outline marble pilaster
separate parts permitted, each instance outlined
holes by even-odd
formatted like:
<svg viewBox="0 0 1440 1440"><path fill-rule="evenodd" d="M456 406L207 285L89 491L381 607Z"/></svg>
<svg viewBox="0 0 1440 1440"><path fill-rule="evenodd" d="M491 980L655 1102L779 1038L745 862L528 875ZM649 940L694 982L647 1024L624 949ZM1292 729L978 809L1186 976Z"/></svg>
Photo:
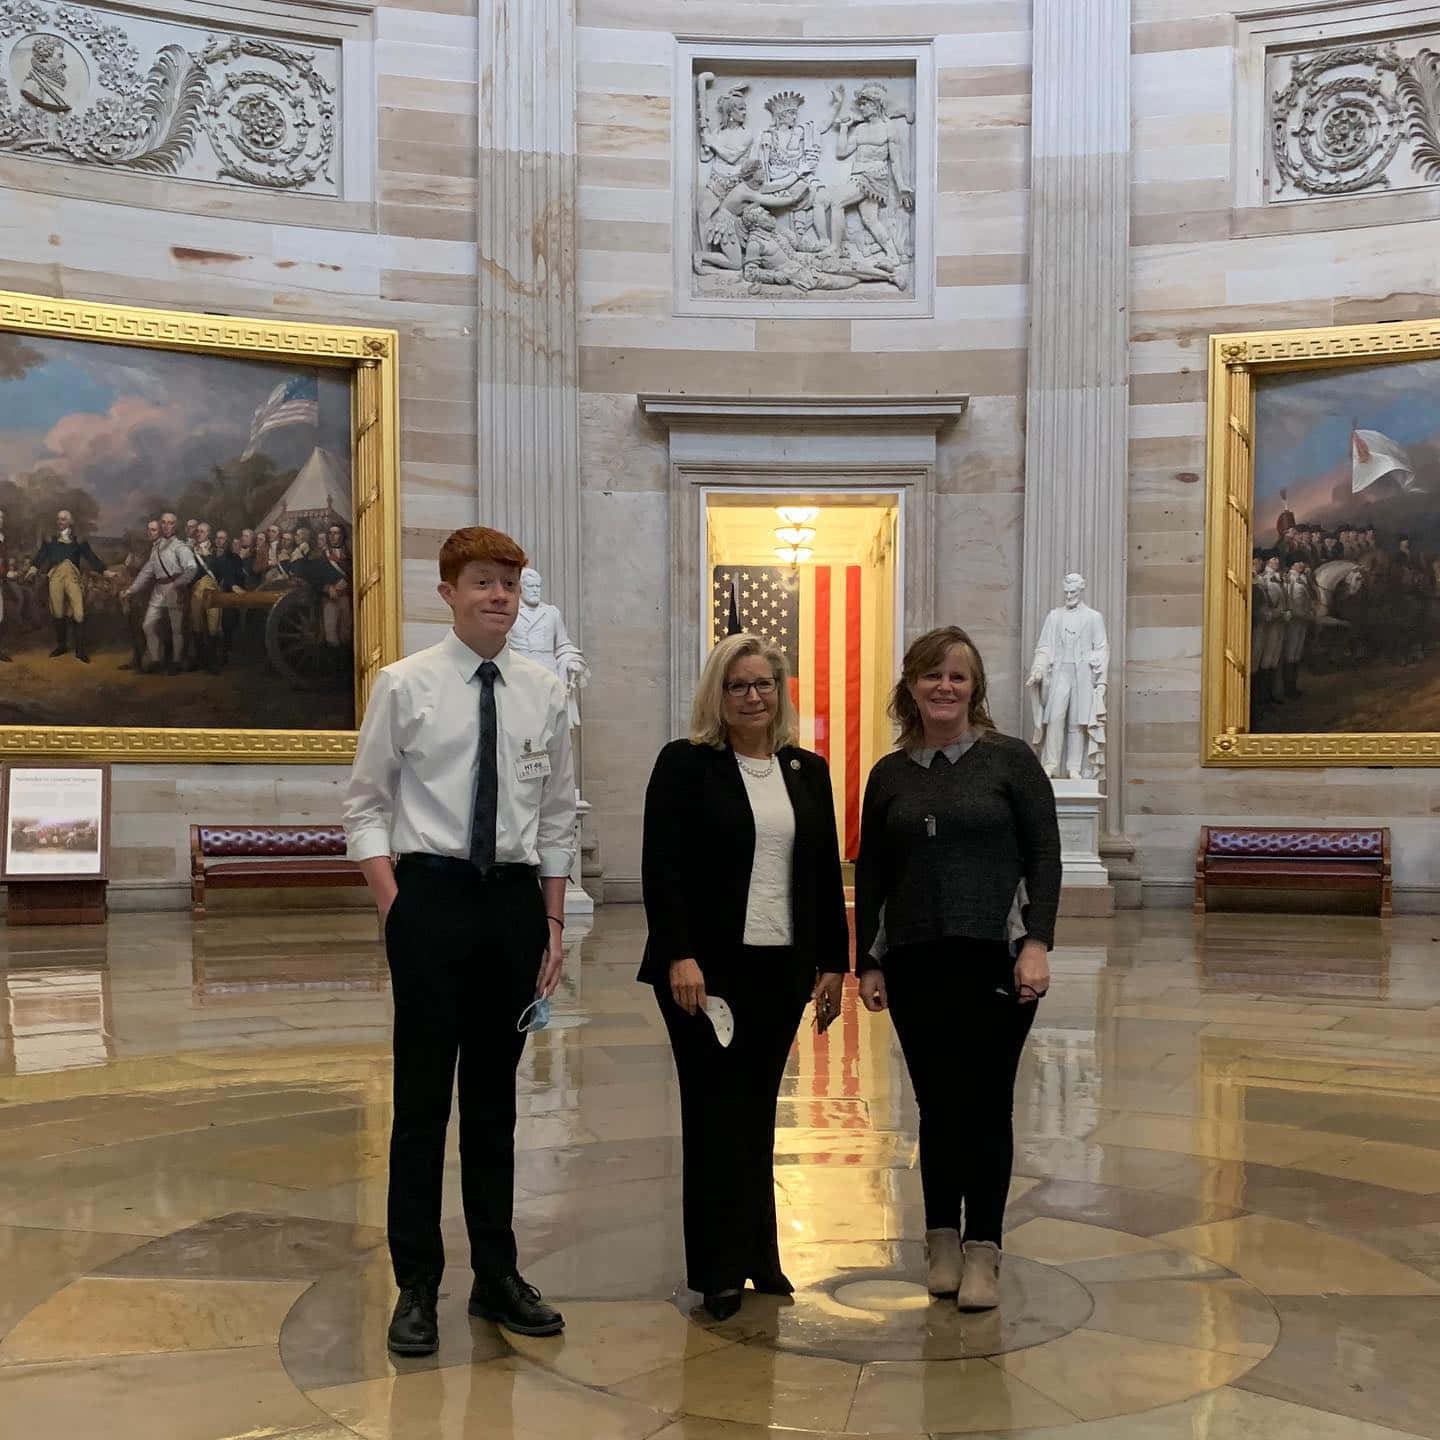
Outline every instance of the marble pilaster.
<svg viewBox="0 0 1440 1440"><path fill-rule="evenodd" d="M576 639L583 629L580 584L580 513L577 450L578 410L576 284L575 0L490 0L479 11L478 332L478 512L480 520L511 533L525 546Z"/></svg>
<svg viewBox="0 0 1440 1440"><path fill-rule="evenodd" d="M1060 579L1071 570L1087 576L1086 600L1104 614L1111 651L1108 709L1108 787L1102 828L1114 837L1122 830L1128 406L1128 255L1130 140L1130 0L1035 0L1033 50L1031 318L1028 359L1022 646L1027 669L1045 614L1060 600Z"/></svg>

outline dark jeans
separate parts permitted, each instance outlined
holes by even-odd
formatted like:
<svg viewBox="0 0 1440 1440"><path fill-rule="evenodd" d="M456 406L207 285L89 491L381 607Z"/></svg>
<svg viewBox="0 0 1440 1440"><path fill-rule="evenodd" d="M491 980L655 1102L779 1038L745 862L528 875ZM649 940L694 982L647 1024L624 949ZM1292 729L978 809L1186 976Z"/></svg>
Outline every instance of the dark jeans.
<svg viewBox="0 0 1440 1440"><path fill-rule="evenodd" d="M522 869L496 872L485 879L464 860L433 868L402 857L397 867L398 896L386 920L385 935L394 1002L394 1109L390 1153L388 1228L392 1262L397 1284L438 1283L445 1261L441 1232L441 1202L446 1139L458 1059L462 1193L473 1268L478 1277L513 1272L517 1256L512 1224L516 1069L526 1041L515 1022L532 999L548 938L542 894L534 872Z"/></svg>
<svg viewBox="0 0 1440 1440"><path fill-rule="evenodd" d="M689 1016L674 1003L667 982L654 987L670 1037L680 1089L683 1139L683 1213L688 1286L704 1294L743 1286L747 1278L772 1275L780 1269L774 1196L773 1159L777 1101L780 1084L807 997L796 992L792 953L784 947L743 947L725 977L706 975L707 991L727 1000L735 1019L735 1035L729 1048L720 1047L707 1016Z"/></svg>
<svg viewBox="0 0 1440 1440"><path fill-rule="evenodd" d="M1013 1161L1013 1096L1018 1063L1038 1006L995 993L1002 986L1013 991L1013 960L1003 943L959 939L898 947L883 958L888 1003L916 1096L919 1113L919 1150L927 1229L962 1227L965 1240L1000 1242Z"/></svg>

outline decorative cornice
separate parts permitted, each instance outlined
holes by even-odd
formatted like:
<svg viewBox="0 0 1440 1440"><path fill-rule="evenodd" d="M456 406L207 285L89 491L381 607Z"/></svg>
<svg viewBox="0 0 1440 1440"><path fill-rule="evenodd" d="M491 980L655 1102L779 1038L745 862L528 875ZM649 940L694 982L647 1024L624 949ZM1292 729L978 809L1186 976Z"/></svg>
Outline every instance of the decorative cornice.
<svg viewBox="0 0 1440 1440"><path fill-rule="evenodd" d="M968 409L969 395L886 396L882 397L738 395L734 396L646 393L636 396L641 413L667 426L699 422L793 422L838 427L903 422L935 432L959 420Z"/></svg>
<svg viewBox="0 0 1440 1440"><path fill-rule="evenodd" d="M85 7L62 0L0 0L0 154L136 174L231 184L267 191L332 195L338 192L339 44L332 40L299 46L282 37L221 31L194 19L129 14L104 2Z"/></svg>

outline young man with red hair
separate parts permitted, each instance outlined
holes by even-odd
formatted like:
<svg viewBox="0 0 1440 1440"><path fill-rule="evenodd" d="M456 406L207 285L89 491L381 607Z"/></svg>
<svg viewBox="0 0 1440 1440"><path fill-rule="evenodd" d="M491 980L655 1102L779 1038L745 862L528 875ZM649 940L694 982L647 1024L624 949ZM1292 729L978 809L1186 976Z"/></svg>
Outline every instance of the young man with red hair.
<svg viewBox="0 0 1440 1440"><path fill-rule="evenodd" d="M565 688L550 671L507 648L527 556L512 538L484 526L454 532L441 548L439 593L453 613L453 627L442 641L381 670L366 708L344 806L349 856L360 864L381 916L395 1002L393 1111L387 1233L399 1297L388 1331L389 1349L401 1355L430 1355L438 1346L437 1299L444 1262L441 1201L446 1135L458 1059L462 1191L474 1276L468 1312L525 1335L558 1334L564 1321L519 1274L512 1222L516 1069L525 1043L521 1022L533 1000L553 993L562 972L564 895L575 847L575 787Z"/></svg>

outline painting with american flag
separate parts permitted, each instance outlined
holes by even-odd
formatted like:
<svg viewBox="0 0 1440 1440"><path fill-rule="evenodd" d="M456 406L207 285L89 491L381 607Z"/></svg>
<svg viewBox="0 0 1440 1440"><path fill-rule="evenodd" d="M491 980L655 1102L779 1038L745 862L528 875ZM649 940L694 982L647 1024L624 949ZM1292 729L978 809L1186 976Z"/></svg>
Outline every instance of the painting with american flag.
<svg viewBox="0 0 1440 1440"><path fill-rule="evenodd" d="M800 721L800 743L825 757L830 767L843 858L853 859L858 850L860 806L865 774L889 738L876 688L877 584L870 567L857 564L807 564L799 565L718 565L712 571L711 618L712 643L737 628L769 640L785 653L791 669L791 695Z"/></svg>
<svg viewBox="0 0 1440 1440"><path fill-rule="evenodd" d="M7 672L3 722L47 726L348 731L356 724L353 632L352 383L347 369L310 362L176 351L0 332L0 662Z"/></svg>

